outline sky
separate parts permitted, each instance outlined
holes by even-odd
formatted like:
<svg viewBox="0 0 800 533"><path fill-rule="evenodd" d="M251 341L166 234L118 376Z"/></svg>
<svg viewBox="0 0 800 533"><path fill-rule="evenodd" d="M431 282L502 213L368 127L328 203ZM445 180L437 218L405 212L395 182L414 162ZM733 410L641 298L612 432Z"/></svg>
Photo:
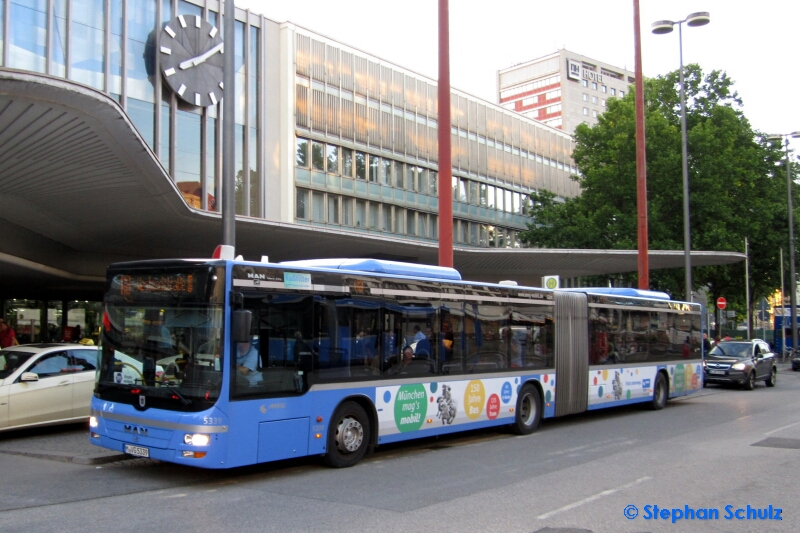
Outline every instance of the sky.
<svg viewBox="0 0 800 533"><path fill-rule="evenodd" d="M726 71L743 101L743 111L754 129L767 133L789 133L800 130L800 106L794 101L800 89L800 70L791 59L798 54L797 24L800 20L800 2L793 0L761 0L753 3L740 0L640 0L643 73L650 78L679 68L679 41L677 29L668 35L652 35L650 24L661 19L682 20L695 11L709 11L711 22L706 26L691 28L683 25L683 64L698 63L705 72L716 70ZM553 52L563 48L633 72L634 68L633 0L450 0L450 66L451 86L488 101L497 103L497 71ZM278 22L288 21L435 80L438 76L438 0L235 0L235 4ZM800 139L793 140L792 147L800 151Z"/></svg>

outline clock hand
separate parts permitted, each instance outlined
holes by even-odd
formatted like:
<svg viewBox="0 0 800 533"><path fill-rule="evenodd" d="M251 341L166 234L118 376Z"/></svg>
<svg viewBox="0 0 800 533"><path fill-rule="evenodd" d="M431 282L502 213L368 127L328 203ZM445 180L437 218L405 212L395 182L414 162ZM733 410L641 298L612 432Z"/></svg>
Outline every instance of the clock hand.
<svg viewBox="0 0 800 533"><path fill-rule="evenodd" d="M220 52L224 53L224 42L215 46L203 54L180 63L180 69L187 69L193 66L196 66L206 61L210 57L216 53Z"/></svg>

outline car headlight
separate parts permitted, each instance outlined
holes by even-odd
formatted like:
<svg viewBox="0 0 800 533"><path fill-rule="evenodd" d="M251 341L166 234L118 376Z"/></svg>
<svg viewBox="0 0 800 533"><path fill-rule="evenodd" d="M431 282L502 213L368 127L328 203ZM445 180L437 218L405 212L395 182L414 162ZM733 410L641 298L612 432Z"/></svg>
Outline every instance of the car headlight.
<svg viewBox="0 0 800 533"><path fill-rule="evenodd" d="M746 364L744 363L736 363L730 367L734 370L743 370L746 368Z"/></svg>
<svg viewBox="0 0 800 533"><path fill-rule="evenodd" d="M209 435L203 434L186 434L184 437L184 443L188 445L199 446L205 446L209 445L210 441Z"/></svg>

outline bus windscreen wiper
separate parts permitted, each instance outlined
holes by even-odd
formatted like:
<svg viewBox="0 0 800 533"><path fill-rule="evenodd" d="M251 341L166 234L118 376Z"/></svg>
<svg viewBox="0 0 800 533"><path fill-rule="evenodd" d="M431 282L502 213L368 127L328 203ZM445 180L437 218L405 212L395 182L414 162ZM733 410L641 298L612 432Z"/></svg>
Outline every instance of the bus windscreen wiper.
<svg viewBox="0 0 800 533"><path fill-rule="evenodd" d="M183 405L191 405L192 401L186 398L177 388L173 387L170 382L166 382L165 385L168 389L176 395Z"/></svg>

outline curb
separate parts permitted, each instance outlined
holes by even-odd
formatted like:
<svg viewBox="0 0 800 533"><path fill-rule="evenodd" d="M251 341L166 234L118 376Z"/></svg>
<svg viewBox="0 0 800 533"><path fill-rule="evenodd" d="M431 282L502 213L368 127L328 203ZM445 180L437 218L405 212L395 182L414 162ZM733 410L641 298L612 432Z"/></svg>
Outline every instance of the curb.
<svg viewBox="0 0 800 533"><path fill-rule="evenodd" d="M0 453L12 455L17 455L64 462L85 465L90 465L105 464L121 460L129 457L127 454L115 452L104 453L89 455L78 455L68 452L50 452L0 449Z"/></svg>

